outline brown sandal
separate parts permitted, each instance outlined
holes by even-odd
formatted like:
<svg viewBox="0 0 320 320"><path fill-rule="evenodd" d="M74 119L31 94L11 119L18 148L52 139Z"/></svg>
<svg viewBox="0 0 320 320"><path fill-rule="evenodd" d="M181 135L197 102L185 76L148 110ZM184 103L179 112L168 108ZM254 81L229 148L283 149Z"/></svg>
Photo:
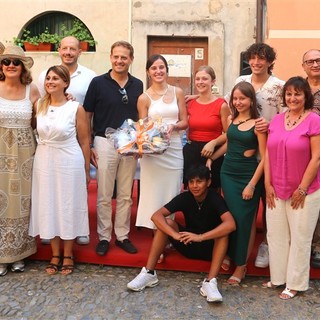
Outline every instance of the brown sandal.
<svg viewBox="0 0 320 320"><path fill-rule="evenodd" d="M63 264L61 270L61 274L64 275L69 275L73 273L74 269L74 264ZM63 258L64 260L67 259L74 261L74 257L72 256L64 256Z"/></svg>
<svg viewBox="0 0 320 320"><path fill-rule="evenodd" d="M53 259L55 258L60 260L59 261L58 264L53 263L50 261L49 265L48 266L47 265L45 269L47 273L47 274L51 275L55 275L58 271L60 266L61 259L60 256L52 256L51 260ZM53 270L51 273L50 270Z"/></svg>

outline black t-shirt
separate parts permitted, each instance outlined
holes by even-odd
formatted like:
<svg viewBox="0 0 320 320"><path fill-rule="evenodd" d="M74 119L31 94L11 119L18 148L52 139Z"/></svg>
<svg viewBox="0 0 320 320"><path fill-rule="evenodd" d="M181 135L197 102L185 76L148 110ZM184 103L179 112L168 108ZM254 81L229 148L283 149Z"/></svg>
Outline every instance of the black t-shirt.
<svg viewBox="0 0 320 320"><path fill-rule="evenodd" d="M84 109L88 112L93 112L93 130L96 135L104 136L106 128L110 127L116 129L120 127L126 119L138 120L137 101L138 97L143 93L143 82L129 74L128 77L128 81L124 87L127 93L128 99L128 103L126 104L122 102L123 95L119 91L120 87L118 83L110 77L111 70L107 73L93 78L88 88L84 102Z"/></svg>
<svg viewBox="0 0 320 320"><path fill-rule="evenodd" d="M211 230L215 228L222 223L220 216L229 210L222 196L217 193L213 190L209 189L207 195L205 199L202 203L201 209L199 211L199 207L194 197L191 192L187 191L182 193L177 196L164 206L168 210L172 213L182 211L185 219L185 225L187 230L198 234L206 232Z"/></svg>

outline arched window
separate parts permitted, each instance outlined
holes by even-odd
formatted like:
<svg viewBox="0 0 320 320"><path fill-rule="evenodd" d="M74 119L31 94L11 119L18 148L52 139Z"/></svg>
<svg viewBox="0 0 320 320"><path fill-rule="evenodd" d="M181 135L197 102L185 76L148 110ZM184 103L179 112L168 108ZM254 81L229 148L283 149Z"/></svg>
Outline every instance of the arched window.
<svg viewBox="0 0 320 320"><path fill-rule="evenodd" d="M96 51L96 42L93 37L90 31L84 23L80 19L73 15L68 13L56 11L50 11L37 16L33 19L28 22L21 30L16 41L16 43L22 46L24 45L24 41L27 37L31 37L38 36L44 32L50 35L56 35L51 37L54 44L54 50L56 50L62 37L72 35L79 39L81 41L89 41L90 47L86 50L91 51Z"/></svg>

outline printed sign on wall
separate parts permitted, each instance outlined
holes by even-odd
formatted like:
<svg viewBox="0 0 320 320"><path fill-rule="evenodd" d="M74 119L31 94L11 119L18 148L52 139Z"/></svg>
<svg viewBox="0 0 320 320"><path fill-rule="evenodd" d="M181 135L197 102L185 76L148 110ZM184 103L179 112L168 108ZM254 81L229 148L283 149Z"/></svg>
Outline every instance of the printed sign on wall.
<svg viewBox="0 0 320 320"><path fill-rule="evenodd" d="M191 55L179 55L163 54L164 58L167 60L169 68L169 76L172 77L190 77L191 71Z"/></svg>

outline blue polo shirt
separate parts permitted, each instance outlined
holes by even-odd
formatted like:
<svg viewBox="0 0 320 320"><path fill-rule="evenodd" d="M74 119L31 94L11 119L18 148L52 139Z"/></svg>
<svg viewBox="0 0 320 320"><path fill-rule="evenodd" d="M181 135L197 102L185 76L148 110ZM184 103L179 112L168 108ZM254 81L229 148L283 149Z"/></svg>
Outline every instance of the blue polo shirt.
<svg viewBox="0 0 320 320"><path fill-rule="evenodd" d="M122 100L123 96L120 92L121 87L119 85L110 75L111 69L107 73L93 78L87 91L84 102L84 109L88 112L93 112L93 130L95 135L103 136L104 138L106 128L110 127L115 129L119 128L126 119L138 120L137 101L138 97L143 93L143 85L142 81L128 74L128 81L124 87L128 97L128 102L126 105Z"/></svg>

